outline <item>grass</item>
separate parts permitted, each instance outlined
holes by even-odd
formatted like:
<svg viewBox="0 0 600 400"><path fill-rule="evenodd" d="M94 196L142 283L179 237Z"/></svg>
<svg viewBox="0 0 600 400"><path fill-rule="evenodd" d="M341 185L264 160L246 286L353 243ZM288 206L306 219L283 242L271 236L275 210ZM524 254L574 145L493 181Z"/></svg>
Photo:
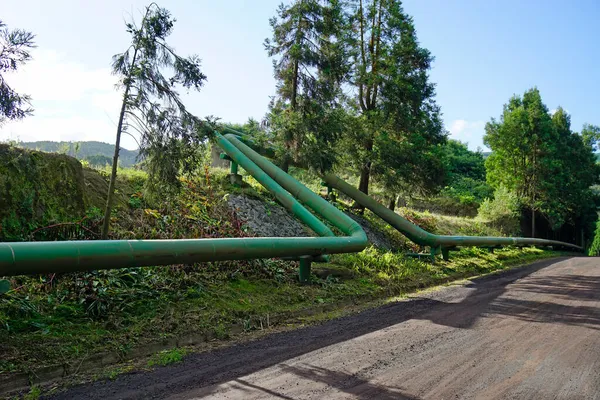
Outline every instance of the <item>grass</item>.
<svg viewBox="0 0 600 400"><path fill-rule="evenodd" d="M429 218L433 219L435 226L433 233L444 235L455 235L478 236L503 236L503 234L498 230L479 218L451 216L433 213L428 211L420 212L405 209L401 209L400 213L402 214L402 211L410 213L410 212L423 218Z"/></svg>
<svg viewBox="0 0 600 400"><path fill-rule="evenodd" d="M42 391L40 387L36 385L32 386L29 392L23 396L22 400L35 400L39 399L42 394Z"/></svg>
<svg viewBox="0 0 600 400"><path fill-rule="evenodd" d="M170 350L165 350L155 354L148 360L147 365L149 367L161 366L165 366L170 364L177 363L182 361L184 356L187 354L187 350L182 348L175 348Z"/></svg>

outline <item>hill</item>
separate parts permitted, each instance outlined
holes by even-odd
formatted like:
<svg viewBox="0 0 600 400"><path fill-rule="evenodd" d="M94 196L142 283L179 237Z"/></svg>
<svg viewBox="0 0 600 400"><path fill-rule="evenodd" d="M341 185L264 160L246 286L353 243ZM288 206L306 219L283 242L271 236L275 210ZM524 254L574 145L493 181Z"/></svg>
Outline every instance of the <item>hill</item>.
<svg viewBox="0 0 600 400"><path fill-rule="evenodd" d="M87 160L94 164L98 164L97 160L103 160L101 164L110 164L114 153L114 145L106 143L94 141L70 142L38 141L34 142L20 142L18 146L24 148L42 151L45 152L66 154L82 160ZM138 151L121 148L119 161L121 166L125 168L133 166L137 161Z"/></svg>

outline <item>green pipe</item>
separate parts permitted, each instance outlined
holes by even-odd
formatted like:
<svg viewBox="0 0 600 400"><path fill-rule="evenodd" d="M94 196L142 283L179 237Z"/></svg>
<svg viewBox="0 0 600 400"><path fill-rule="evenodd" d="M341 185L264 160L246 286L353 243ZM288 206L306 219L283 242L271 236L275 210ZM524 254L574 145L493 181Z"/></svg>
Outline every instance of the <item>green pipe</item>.
<svg viewBox="0 0 600 400"><path fill-rule="evenodd" d="M191 239L167 240L120 240L33 242L0 243L0 276L8 276L45 273L82 271L177 264L188 264L200 262L298 256L318 256L324 253L360 252L366 245L357 238L337 237L315 238L309 237L277 238L262 238Z"/></svg>
<svg viewBox="0 0 600 400"><path fill-rule="evenodd" d="M275 180L285 189L290 192L293 196L301 201L322 217L329 221L343 232L360 232L360 236L365 235L360 225L321 197L304 186L299 182L245 144L236 136L231 134L225 135L229 142L255 163L262 170Z"/></svg>
<svg viewBox="0 0 600 400"><path fill-rule="evenodd" d="M516 246L528 245L549 246L572 249L583 251L582 247L573 244L551 240L533 238L511 237L492 237L458 236L436 235L426 231L397 214L370 197L333 174L326 174L323 178L326 183L352 198L361 205L367 208L394 227L412 241L417 244L434 248L450 248L458 246L497 246L518 245Z"/></svg>
<svg viewBox="0 0 600 400"><path fill-rule="evenodd" d="M238 164L236 162L232 161L230 163L230 173L233 174L238 174Z"/></svg>
<svg viewBox="0 0 600 400"><path fill-rule="evenodd" d="M266 147L257 145L257 144L253 139L243 132L238 131L228 127L225 127L222 129L232 135L236 136L236 138L249 146L251 146L253 150L257 152L261 155L268 158L272 159L276 158L276 154L275 150L271 147Z"/></svg>
<svg viewBox="0 0 600 400"><path fill-rule="evenodd" d="M333 187L345 193L359 203L372 211L417 244L434 248L442 248L448 249L459 246L478 246L482 247L515 245L520 246L529 245L550 246L584 251L582 247L569 243L545 239L512 237L486 237L436 235L426 231L390 210L352 186L348 184L333 174L327 174L324 180L328 187ZM247 138L243 133L227 128L228 131L234 133L226 135L231 142L243 151L239 144L243 144L249 149L248 145L266 157L272 158L275 153L273 149L265 149L256 145L252 140ZM264 164L269 162L263 159L256 163L268 173L268 166L266 169Z"/></svg>
<svg viewBox="0 0 600 400"><path fill-rule="evenodd" d="M350 218L326 202L307 203L311 208L318 207L322 216L348 236L341 237L245 238L154 240L75 241L0 243L0 276L93 270L217 261L280 257L318 257L326 253L359 252L367 246L367 238L362 228ZM302 214L306 211L301 205L290 203L275 179L269 177L248 158L216 132L215 139L228 155L258 180L265 182L278 198L294 209L295 213ZM311 192L292 178L296 183L286 180L284 185L288 191L303 193L303 198L307 198L306 191ZM321 234L329 234L326 230L320 228ZM280 175L287 176L282 170ZM318 228L314 220L313 225Z"/></svg>
<svg viewBox="0 0 600 400"><path fill-rule="evenodd" d="M325 236L334 237L333 232L322 222L312 214L274 180L257 166L254 162L243 154L224 137L217 132L214 132L214 141L219 145L232 160L232 164L239 164L259 182L263 186L276 196L274 197L291 212L320 236Z"/></svg>
<svg viewBox="0 0 600 400"><path fill-rule="evenodd" d="M323 178L328 187L333 187L346 194L379 216L415 243L424 246L429 246L434 249L443 248L447 250L459 246L477 246L481 247L514 245L519 246L531 245L556 247L583 251L582 247L569 243L545 239L514 237L486 237L436 235L426 231L390 210L333 174L328 174ZM249 150L257 151L266 157L273 158L274 151L257 146L252 140L247 138L243 133L227 128L228 131L234 133L226 135L230 141L247 155ZM276 176L269 173L269 168L275 165L262 158L256 161L259 166L273 177ZM247 145L253 146L251 150Z"/></svg>

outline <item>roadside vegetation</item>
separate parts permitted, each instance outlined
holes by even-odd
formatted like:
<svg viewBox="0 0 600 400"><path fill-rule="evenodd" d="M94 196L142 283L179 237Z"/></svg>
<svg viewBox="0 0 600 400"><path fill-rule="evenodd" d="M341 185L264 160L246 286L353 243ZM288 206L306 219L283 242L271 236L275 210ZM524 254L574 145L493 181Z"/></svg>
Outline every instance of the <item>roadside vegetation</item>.
<svg viewBox="0 0 600 400"><path fill-rule="evenodd" d="M0 297L0 334L2 354L0 373L29 372L48 365L75 365L95 354L110 351L117 352L125 361L133 348L194 334L220 339L229 338L233 325L249 331L284 323L307 310L329 304L333 305L398 295L453 280L486 273L539 258L551 256L555 253L530 248L497 250L494 254L478 249L464 249L452 254L450 262L410 258L403 252L418 250L402 236L367 211L364 217L393 240L397 247L392 251L370 247L360 253L332 255L330 264L314 264L311 285L298 285L296 262L277 260L255 260L139 268L10 278L11 290ZM226 170L207 168L201 176L182 179L182 191L177 198L168 200L147 196L144 185L148 177L143 171L128 169L120 170L116 193L118 201L113 213L113 238L243 237L252 235L245 224L226 205L226 196L236 193L272 202L273 198L252 179L242 189L230 186ZM483 222L466 218L442 216L398 208L399 213L433 232L491 234L496 232ZM89 217L101 219L100 206L104 203L110 171L85 169ZM178 357L163 355L150 362L158 366ZM350 209L351 204L339 200L342 209Z"/></svg>

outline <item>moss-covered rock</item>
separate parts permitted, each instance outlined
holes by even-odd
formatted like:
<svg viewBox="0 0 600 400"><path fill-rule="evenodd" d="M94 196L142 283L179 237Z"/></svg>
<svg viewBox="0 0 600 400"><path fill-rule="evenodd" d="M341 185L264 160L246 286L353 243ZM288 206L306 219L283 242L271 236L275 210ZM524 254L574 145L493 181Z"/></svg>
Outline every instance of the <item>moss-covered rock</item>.
<svg viewBox="0 0 600 400"><path fill-rule="evenodd" d="M29 234L37 228L59 222L72 221L82 218L85 213L86 207L84 197L84 177L81 163L74 158L65 155L26 150L0 143L0 241L13 241L26 239Z"/></svg>

